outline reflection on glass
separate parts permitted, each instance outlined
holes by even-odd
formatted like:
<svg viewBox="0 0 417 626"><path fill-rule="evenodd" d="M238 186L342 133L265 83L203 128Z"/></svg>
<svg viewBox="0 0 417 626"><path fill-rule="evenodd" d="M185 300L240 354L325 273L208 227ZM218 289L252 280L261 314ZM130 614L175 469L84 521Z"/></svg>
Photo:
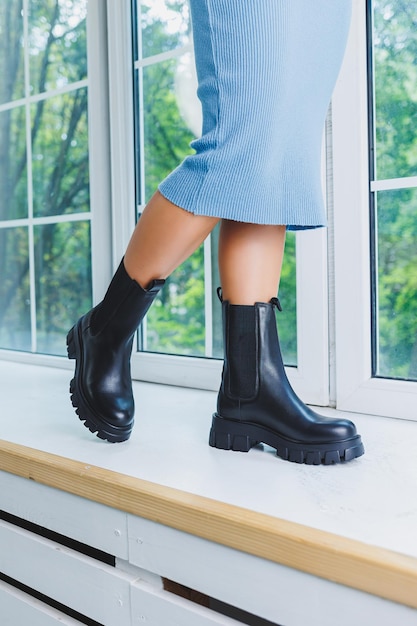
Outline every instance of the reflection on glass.
<svg viewBox="0 0 417 626"><path fill-rule="evenodd" d="M69 329L82 314L91 307L92 295L90 248L90 222L83 221L43 225L35 227L35 273L38 351L50 354L66 355L65 337Z"/></svg>
<svg viewBox="0 0 417 626"><path fill-rule="evenodd" d="M192 151L188 145L196 136L190 127L199 114L199 104L194 95L197 109L194 117L192 107L185 107L182 95L184 88L183 75L191 60L173 59L143 68L145 159L146 201L153 194L159 183L167 175ZM147 319L147 350L201 356L205 355L204 268L204 254L202 246L198 251L170 276L160 296L151 309Z"/></svg>
<svg viewBox="0 0 417 626"><path fill-rule="evenodd" d="M417 380L417 207L417 189L405 189L393 191L384 191L377 194L377 206L378 236L377 240L378 260L378 299L376 308L377 356L377 375L381 376Z"/></svg>
<svg viewBox="0 0 417 626"><path fill-rule="evenodd" d="M86 26L87 0L29 0L29 42L30 64L30 88L32 94L41 93L52 89L56 89L86 78L87 72L86 41Z"/></svg>
<svg viewBox="0 0 417 626"><path fill-rule="evenodd" d="M22 43L23 39L23 21L22 10L23 0L3 0L0 4L0 104L12 101L24 97L24 62L23 47Z"/></svg>
<svg viewBox="0 0 417 626"><path fill-rule="evenodd" d="M87 118L87 89L79 89L32 105L32 136L34 140L32 153L33 190L34 216L47 216L89 211L88 143Z"/></svg>
<svg viewBox="0 0 417 626"><path fill-rule="evenodd" d="M139 0L139 8L140 14L139 23L142 29L142 56L145 57L174 49L189 42L189 10L187 0Z"/></svg>
<svg viewBox="0 0 417 626"><path fill-rule="evenodd" d="M162 179L168 174L192 151L188 144L196 137L188 126L180 109L175 82L178 64L177 58L143 68L143 87L144 99L143 104L144 116L146 200L151 196Z"/></svg>
<svg viewBox="0 0 417 626"><path fill-rule="evenodd" d="M23 350L31 350L30 301L29 276L28 232L26 228L0 228L0 266L1 270L0 291L0 348Z"/></svg>
<svg viewBox="0 0 417 626"><path fill-rule="evenodd" d="M25 107L18 107L0 112L0 221L27 217L27 176L25 130Z"/></svg>
<svg viewBox="0 0 417 626"><path fill-rule="evenodd" d="M28 181L27 160L26 106L14 106L12 101L65 87L87 77L86 34L87 0L4 0L0 5L0 103L11 107L0 112L0 226L6 226L8 220L28 218L28 197L33 198L33 217L56 216L89 211L88 144L87 119L87 88L79 89L30 103L31 129L32 175ZM39 351L65 355L65 334L80 314L91 307L90 224L86 221L34 226L36 302L30 302L30 262L28 229L33 227L0 228L0 347L30 351L35 343L31 337L31 324L36 308ZM29 63L27 68L29 94L25 89L24 42L27 47ZM26 26L27 19L28 42L24 36ZM33 185L28 193L28 184Z"/></svg>
<svg viewBox="0 0 417 626"><path fill-rule="evenodd" d="M376 120L375 124L376 144L376 170L378 179L385 179L417 175L417 36L417 3L404 0L373 0L374 37L373 41Z"/></svg>

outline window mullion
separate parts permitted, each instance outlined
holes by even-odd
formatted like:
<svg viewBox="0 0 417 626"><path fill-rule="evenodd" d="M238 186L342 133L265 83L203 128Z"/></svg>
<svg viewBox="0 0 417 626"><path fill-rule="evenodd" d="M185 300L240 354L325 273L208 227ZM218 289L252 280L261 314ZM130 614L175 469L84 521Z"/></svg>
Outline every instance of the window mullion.
<svg viewBox="0 0 417 626"><path fill-rule="evenodd" d="M92 271L93 298L95 302L99 301L104 293L112 273L111 208L110 157L109 113L108 102L109 87L108 82L107 43L107 19L105 3L100 0L89 0L87 21L88 99L90 191Z"/></svg>
<svg viewBox="0 0 417 626"><path fill-rule="evenodd" d="M213 353L213 306L212 295L213 291L212 284L212 266L211 237L209 234L204 243L204 283L205 305L205 357L212 357Z"/></svg>
<svg viewBox="0 0 417 626"><path fill-rule="evenodd" d="M370 279L368 163L366 39L365 7L359 2L353 2L353 21L344 62L332 100L333 136L335 251L335 274L336 340L337 362L336 368L337 406L341 408L349 408L349 399L363 382L371 378L370 289Z"/></svg>
<svg viewBox="0 0 417 626"><path fill-rule="evenodd" d="M31 336L31 351L36 354L37 348L36 298L35 271L34 238L33 213L33 187L32 164L31 104L29 99L30 93L29 58L29 0L24 0L23 5L23 27L24 49L24 71L25 93L26 144L27 179L28 225L29 266L30 304Z"/></svg>
<svg viewBox="0 0 417 626"><path fill-rule="evenodd" d="M110 138L111 152L111 187L112 209L112 254L113 270L117 267L123 254L135 225L135 203L134 140L133 98L133 74L131 9L129 0L121 0L117 3L108 0L107 5L108 33L109 89Z"/></svg>

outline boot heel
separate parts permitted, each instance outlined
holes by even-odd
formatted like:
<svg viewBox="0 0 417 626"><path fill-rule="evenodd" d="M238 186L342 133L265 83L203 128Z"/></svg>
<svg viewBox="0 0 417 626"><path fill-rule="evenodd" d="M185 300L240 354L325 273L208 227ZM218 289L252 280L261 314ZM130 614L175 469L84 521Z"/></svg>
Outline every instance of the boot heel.
<svg viewBox="0 0 417 626"><path fill-rule="evenodd" d="M218 449L248 452L253 447L255 446L260 442L247 435L237 432L240 425L229 424L229 425L222 423L225 421L213 415L213 421L209 438L209 446L218 448Z"/></svg>
<svg viewBox="0 0 417 626"><path fill-rule="evenodd" d="M75 326L68 332L66 340L67 342L67 350L68 358L71 359L75 359L76 357L76 353L74 335L74 330Z"/></svg>

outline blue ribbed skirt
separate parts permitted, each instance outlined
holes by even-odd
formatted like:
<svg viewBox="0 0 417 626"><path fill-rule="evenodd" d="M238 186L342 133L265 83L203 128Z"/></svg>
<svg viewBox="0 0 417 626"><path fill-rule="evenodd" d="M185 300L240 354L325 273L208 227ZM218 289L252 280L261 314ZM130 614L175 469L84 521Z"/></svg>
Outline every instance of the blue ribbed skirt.
<svg viewBox="0 0 417 626"><path fill-rule="evenodd" d="M174 204L195 214L261 224L282 224L293 230L323 226L326 222L321 180L321 148L325 116L343 56L350 20L351 0L190 0L199 95L203 112L202 136L191 144L196 153L187 157L159 186L160 192Z"/></svg>

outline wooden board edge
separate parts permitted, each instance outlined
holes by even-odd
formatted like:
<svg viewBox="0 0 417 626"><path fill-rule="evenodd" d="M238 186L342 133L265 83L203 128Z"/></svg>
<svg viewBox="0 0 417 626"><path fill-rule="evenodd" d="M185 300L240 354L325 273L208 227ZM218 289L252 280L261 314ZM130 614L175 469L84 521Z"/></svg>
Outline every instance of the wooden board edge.
<svg viewBox="0 0 417 626"><path fill-rule="evenodd" d="M190 534L291 568L417 609L417 559L408 556L320 530L172 488L164 486L10 442L0 440L0 470L25 478L176 529Z"/></svg>

